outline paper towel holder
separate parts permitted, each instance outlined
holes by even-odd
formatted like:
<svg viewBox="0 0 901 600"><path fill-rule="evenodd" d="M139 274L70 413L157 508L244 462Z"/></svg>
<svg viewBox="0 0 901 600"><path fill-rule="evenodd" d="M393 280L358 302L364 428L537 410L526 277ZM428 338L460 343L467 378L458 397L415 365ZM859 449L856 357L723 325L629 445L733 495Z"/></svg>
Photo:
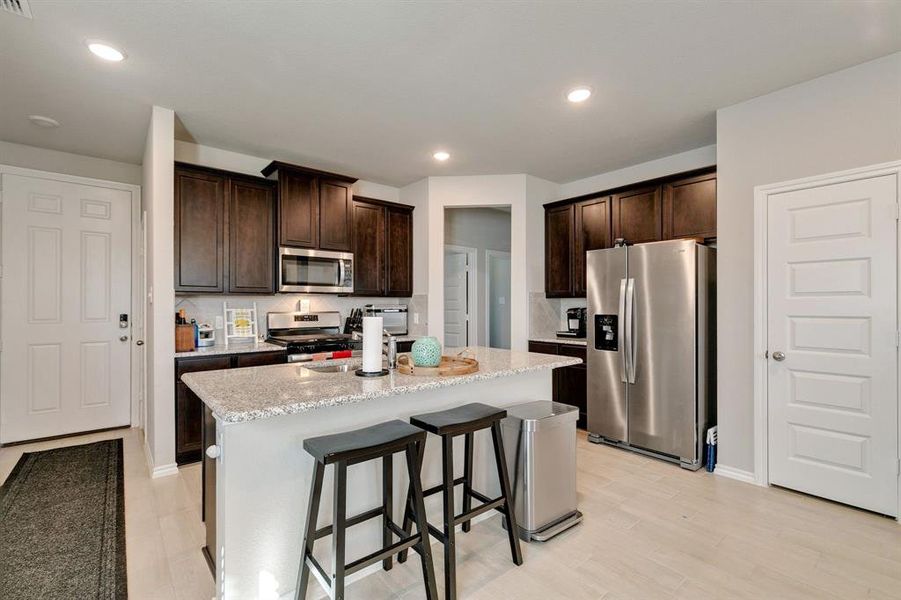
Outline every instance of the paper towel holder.
<svg viewBox="0 0 901 600"><path fill-rule="evenodd" d="M355 370L355 375L362 377L381 377L389 374L389 369L383 369L379 371L369 372L364 371L361 367L360 369Z"/></svg>

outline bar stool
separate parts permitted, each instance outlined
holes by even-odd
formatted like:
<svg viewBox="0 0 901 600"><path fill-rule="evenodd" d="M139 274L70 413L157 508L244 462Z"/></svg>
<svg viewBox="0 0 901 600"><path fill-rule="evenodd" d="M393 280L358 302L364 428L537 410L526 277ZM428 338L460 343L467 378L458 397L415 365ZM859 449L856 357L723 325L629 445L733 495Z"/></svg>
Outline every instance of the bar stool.
<svg viewBox="0 0 901 600"><path fill-rule="evenodd" d="M441 491L443 495L443 531L426 522L429 533L444 544L444 556L445 598L449 600L456 598L455 526L461 524L464 532L471 531L471 519L492 509L499 511L504 515L513 562L520 566L523 561L513 507L514 503L507 471L500 422L507 414L505 410L479 403L472 403L448 410L412 416L409 421L417 427L441 437L442 447L443 483L423 491L424 498ZM491 429L496 466L502 494L497 498L492 499L472 488L473 462L473 439L475 431ZM464 473L462 477L454 479L453 454L453 438L464 434ZM404 531L410 534L414 518L420 528L419 504L415 502L415 494L408 494L404 519ZM463 484L463 505L461 514L456 515L454 504L454 487ZM418 447L418 465L421 469L424 451L424 443ZM404 550L398 557L399 562L405 562L407 554ZM482 503L472 509L472 498Z"/></svg>
<svg viewBox="0 0 901 600"><path fill-rule="evenodd" d="M304 449L316 459L310 493L301 560L294 600L304 600L311 571L332 600L344 599L346 576L382 560L384 570L391 570L393 556L412 547L420 554L427 599L438 600L425 515L419 467L420 446L424 446L426 432L398 419L349 432L311 438L304 441ZM347 466L382 458L382 502L380 506L351 517L346 516ZM392 520L393 506L393 455L399 452L405 453L410 482L408 497L414 506L418 530L417 535L411 535ZM345 563L345 543L346 529L376 517L382 517L382 536L383 548L350 563ZM316 529L325 467L334 463L333 524ZM313 546L316 539L332 534L331 577L313 556ZM394 534L401 539L394 543Z"/></svg>

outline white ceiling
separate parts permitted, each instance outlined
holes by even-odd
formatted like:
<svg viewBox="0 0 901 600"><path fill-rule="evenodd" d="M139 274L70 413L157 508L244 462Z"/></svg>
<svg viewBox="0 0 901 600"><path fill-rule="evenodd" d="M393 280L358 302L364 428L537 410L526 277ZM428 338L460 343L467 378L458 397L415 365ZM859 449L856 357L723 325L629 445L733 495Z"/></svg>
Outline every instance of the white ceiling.
<svg viewBox="0 0 901 600"><path fill-rule="evenodd" d="M151 104L175 108L185 129L178 135L211 146L303 164L401 186L428 175L528 173L561 183L715 142L715 109L901 49L901 2L515 2L254 2L32 1L33 21L0 12L0 139L139 164ZM85 50L85 39L103 39L125 50L129 59L119 64L103 63ZM596 93L584 106L565 103L564 91L577 84L592 85ZM57 130L42 130L25 120L28 114L48 115L63 123ZM430 156L438 147L452 152L451 160L439 165Z"/></svg>

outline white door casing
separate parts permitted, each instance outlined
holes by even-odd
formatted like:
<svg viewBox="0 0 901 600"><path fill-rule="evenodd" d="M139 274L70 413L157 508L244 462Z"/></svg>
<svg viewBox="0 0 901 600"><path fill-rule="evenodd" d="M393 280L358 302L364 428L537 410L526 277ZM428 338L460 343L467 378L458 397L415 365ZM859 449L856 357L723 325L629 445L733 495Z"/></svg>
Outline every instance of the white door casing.
<svg viewBox="0 0 901 600"><path fill-rule="evenodd" d="M898 392L897 219L898 182L896 173L870 177L819 183L766 193L766 349L766 430L768 482L885 514L898 515Z"/></svg>
<svg viewBox="0 0 901 600"><path fill-rule="evenodd" d="M444 302L445 306L444 315L444 323L445 335L444 344L448 347L465 347L468 343L468 315L469 311L468 302L468 288L467 253L448 251L445 253L444 276Z"/></svg>
<svg viewBox="0 0 901 600"><path fill-rule="evenodd" d="M132 219L133 192L111 186L92 185L30 175L3 173L2 253L3 263L0 370L0 442L6 443L125 425L131 423ZM129 314L129 326L120 329L119 314Z"/></svg>

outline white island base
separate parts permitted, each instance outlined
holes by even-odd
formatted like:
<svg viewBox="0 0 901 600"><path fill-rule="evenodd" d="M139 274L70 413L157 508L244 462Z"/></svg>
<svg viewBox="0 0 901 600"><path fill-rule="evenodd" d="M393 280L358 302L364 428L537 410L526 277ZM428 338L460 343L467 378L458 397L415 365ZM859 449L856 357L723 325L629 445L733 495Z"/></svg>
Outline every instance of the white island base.
<svg viewBox="0 0 901 600"><path fill-rule="evenodd" d="M221 452L217 465L216 488L217 568L216 570L218 598L271 600L293 598L314 461L303 449L304 438L351 430L392 419L406 419L411 415L450 408L475 401L502 407L534 400L552 399L552 364L545 368L450 386L405 393L242 422L225 422L217 418L217 442ZM347 515L353 515L381 505L381 461L371 461L348 468ZM500 493L489 431L476 434L474 453L474 488L493 498ZM374 519L346 530L347 563L381 547L381 520ZM423 470L423 486L428 487L440 482L441 465L439 438L429 435ZM397 454L394 467L394 519L401 523L403 500L408 480L403 454ZM331 523L332 491L332 467L326 469L319 520L320 527ZM434 525L442 522L440 494L426 499L428 518ZM321 565L329 565L330 537L317 541L314 552ZM462 436L455 454L455 475L462 474ZM354 575L348 582L365 576L381 568L381 562ZM433 559L437 569L442 555L436 547ZM458 486L456 506L459 514L462 485ZM409 560L420 560L414 552ZM317 584L313 578L310 593ZM493 511L481 516L486 519Z"/></svg>

